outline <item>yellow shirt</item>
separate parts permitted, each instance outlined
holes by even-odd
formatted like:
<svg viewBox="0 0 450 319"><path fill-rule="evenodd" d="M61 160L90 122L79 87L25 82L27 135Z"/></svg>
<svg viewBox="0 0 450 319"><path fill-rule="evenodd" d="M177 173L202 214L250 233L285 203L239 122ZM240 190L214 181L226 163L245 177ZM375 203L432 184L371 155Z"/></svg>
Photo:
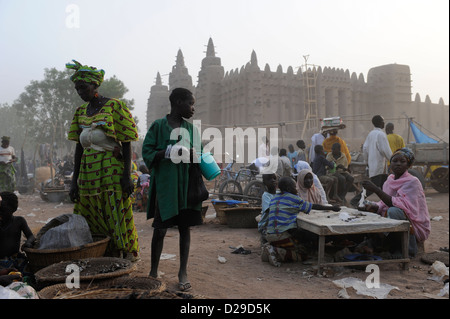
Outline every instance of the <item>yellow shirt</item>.
<svg viewBox="0 0 450 319"><path fill-rule="evenodd" d="M331 149L333 144L338 142L341 146L341 151L346 157L349 165L351 162L351 156L348 148L344 140L337 136L332 135L330 136L324 140L322 144L325 152L327 153L331 153Z"/></svg>
<svg viewBox="0 0 450 319"><path fill-rule="evenodd" d="M392 134L387 134L388 141L393 154L396 150L406 147L405 146L404 139L399 135L394 133L390 133ZM387 164L390 165L390 161L389 160Z"/></svg>
<svg viewBox="0 0 450 319"><path fill-rule="evenodd" d="M392 153L393 153L397 150L405 147L405 143L403 138L400 135L393 133L389 134L387 134L387 136Z"/></svg>

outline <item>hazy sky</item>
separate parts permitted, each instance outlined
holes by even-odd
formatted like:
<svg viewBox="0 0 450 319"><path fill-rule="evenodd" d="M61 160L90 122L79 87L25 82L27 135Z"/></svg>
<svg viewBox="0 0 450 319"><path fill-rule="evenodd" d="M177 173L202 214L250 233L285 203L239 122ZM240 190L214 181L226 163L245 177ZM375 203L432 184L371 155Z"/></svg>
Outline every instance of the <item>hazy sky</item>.
<svg viewBox="0 0 450 319"><path fill-rule="evenodd" d="M413 99L418 92L423 100L427 94L436 104L441 96L449 104L449 0L213 0L126 0L70 0L0 0L0 103L12 103L32 80L42 80L45 68L64 69L65 64L73 59L106 70L106 78L115 75L130 89L125 98L135 99L135 115L144 123L149 92L158 71L162 74L163 84L168 85L168 76L175 62L178 49L182 50L187 67L195 85L208 40L212 38L225 71L238 68L250 61L251 51L255 50L260 68L268 64L273 72L281 64L284 72L291 65L297 73L297 68L304 64L303 55L309 55L310 64L347 69L352 73L362 74L366 80L369 68L394 63L410 65Z"/></svg>

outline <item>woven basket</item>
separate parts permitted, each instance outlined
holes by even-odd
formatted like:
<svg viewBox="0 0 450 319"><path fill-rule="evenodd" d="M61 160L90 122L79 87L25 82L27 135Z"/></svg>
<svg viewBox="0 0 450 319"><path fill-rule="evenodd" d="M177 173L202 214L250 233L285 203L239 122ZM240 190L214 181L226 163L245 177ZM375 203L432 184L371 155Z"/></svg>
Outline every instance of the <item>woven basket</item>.
<svg viewBox="0 0 450 319"><path fill-rule="evenodd" d="M258 224L255 218L261 213L261 207L237 207L231 208L224 209L228 226L232 228L257 228Z"/></svg>
<svg viewBox="0 0 450 319"><path fill-rule="evenodd" d="M110 240L110 236L100 235L93 235L93 242L85 245L60 249L43 249L25 248L23 249L27 256L30 265L31 271L35 272L50 265L63 261L95 257L100 257L104 255Z"/></svg>
<svg viewBox="0 0 450 319"><path fill-rule="evenodd" d="M36 282L42 284L48 285L50 283L61 283L66 281L67 276L72 272L66 273L67 266L72 265L78 266L80 270L79 274L81 282L85 281L116 278L131 273L136 269L136 265L129 260L120 258L108 257L99 257L95 258L90 258L65 261L53 264L42 269L35 273Z"/></svg>
<svg viewBox="0 0 450 319"><path fill-rule="evenodd" d="M39 297L42 299L112 299L145 298L161 294L165 289L165 284L156 279L148 277L122 277L109 280L96 281L91 283L81 283L79 288L68 288L66 284L58 284L46 287L38 292Z"/></svg>
<svg viewBox="0 0 450 319"><path fill-rule="evenodd" d="M244 202L231 205L225 202L212 202L215 210L216 212L216 216L219 220L220 224L225 225L227 225L227 217L224 211L226 209L237 207L248 207L248 202Z"/></svg>

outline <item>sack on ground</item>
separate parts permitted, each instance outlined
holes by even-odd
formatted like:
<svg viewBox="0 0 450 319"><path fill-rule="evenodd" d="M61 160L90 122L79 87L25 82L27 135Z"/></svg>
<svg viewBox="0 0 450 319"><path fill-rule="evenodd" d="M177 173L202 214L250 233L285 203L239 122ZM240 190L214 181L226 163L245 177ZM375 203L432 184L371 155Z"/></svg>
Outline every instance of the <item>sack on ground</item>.
<svg viewBox="0 0 450 319"><path fill-rule="evenodd" d="M65 214L54 218L43 227L36 236L36 247L39 249L60 249L84 245L93 242L92 236L87 222L83 216L74 214Z"/></svg>

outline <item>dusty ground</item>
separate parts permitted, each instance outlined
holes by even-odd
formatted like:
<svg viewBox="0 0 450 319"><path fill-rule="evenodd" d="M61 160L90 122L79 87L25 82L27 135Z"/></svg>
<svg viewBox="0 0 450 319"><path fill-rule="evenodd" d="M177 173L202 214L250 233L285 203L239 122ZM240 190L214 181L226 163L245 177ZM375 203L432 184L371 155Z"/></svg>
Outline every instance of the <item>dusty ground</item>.
<svg viewBox="0 0 450 319"><path fill-rule="evenodd" d="M289 299L305 298L318 299L337 299L339 290L332 281L349 277L355 277L364 281L369 274L362 270L358 270L347 267L336 267L318 275L314 265L314 257L307 263L285 263L278 269L260 260L259 235L256 229L235 229L219 223L214 210L210 203L205 224L192 228L191 250L188 268L190 280L193 287L191 293L205 296L209 298L230 299L254 299L258 298ZM420 255L411 261L409 270L402 270L399 264L380 265L380 282L400 288L390 292L387 299L425 299L437 294L443 287L442 283L429 280L430 265L420 261ZM431 221L432 227L431 237L425 242L425 252L431 252L449 246L449 195L439 193L430 188L426 190L426 194L431 217L443 216L440 221ZM35 234L50 219L59 215L72 212L73 203L54 203L44 202L37 193L29 195L20 195L19 211L15 214L24 216ZM175 255L173 259L163 259L160 264L161 279L171 288L176 288L179 261L178 256L178 229L170 229L167 234L163 253ZM147 276L150 268L150 248L153 229L151 226L152 220L146 220L145 213L135 212L135 222L139 236L142 260L137 263L137 271L132 275ZM232 248L241 245L252 254L232 254ZM351 299L371 299L371 297L358 295L353 289L347 289ZM223 264L218 262L218 256L225 257L227 261Z"/></svg>

